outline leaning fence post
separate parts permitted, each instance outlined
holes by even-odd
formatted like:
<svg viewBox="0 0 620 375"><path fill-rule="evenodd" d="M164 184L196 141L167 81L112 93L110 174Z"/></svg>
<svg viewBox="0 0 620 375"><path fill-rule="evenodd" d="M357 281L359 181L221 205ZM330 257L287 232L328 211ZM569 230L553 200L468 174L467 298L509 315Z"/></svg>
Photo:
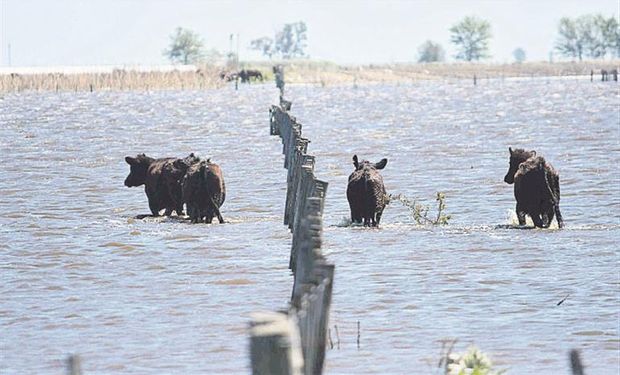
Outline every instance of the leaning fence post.
<svg viewBox="0 0 620 375"><path fill-rule="evenodd" d="M263 312L252 314L250 325L250 352L252 372L253 375L301 375L301 370L303 366L303 360L298 328L294 317L290 317L285 314L276 312Z"/></svg>
<svg viewBox="0 0 620 375"><path fill-rule="evenodd" d="M572 349L574 350L571 350L569 355L570 359L572 374L573 375L584 375L583 368L580 358L579 353L576 349Z"/></svg>
<svg viewBox="0 0 620 375"><path fill-rule="evenodd" d="M67 364L67 374L70 375L82 375L81 364L81 360L79 356L74 354L68 357L66 362Z"/></svg>

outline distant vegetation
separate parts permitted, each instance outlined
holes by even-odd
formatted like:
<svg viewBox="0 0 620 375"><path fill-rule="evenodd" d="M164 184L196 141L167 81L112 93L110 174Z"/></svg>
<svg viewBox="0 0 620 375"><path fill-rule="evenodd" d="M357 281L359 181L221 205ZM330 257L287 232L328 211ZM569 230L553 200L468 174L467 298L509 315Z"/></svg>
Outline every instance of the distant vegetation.
<svg viewBox="0 0 620 375"><path fill-rule="evenodd" d="M424 63L437 62L441 62L445 61L445 51L441 45L430 40L429 39L418 48L418 62Z"/></svg>
<svg viewBox="0 0 620 375"><path fill-rule="evenodd" d="M457 24L450 28L451 36L451 40L457 48L458 52L455 57L456 59L468 61L478 60L489 57L489 41L492 36L490 22L476 17L470 16L465 18Z"/></svg>
<svg viewBox="0 0 620 375"><path fill-rule="evenodd" d="M525 50L519 47L520 48L516 48L513 52L513 56L515 60L517 63L521 63L525 61L526 59L526 54Z"/></svg>
<svg viewBox="0 0 620 375"><path fill-rule="evenodd" d="M581 61L584 57L595 58L604 58L609 54L620 58L620 33L618 21L614 16L607 18L600 14L595 15L584 15L574 19L565 17L560 20L555 48L564 56Z"/></svg>
<svg viewBox="0 0 620 375"><path fill-rule="evenodd" d="M170 37L170 45L168 49L164 50L163 54L172 62L181 63L186 65L198 63L204 59L205 53L204 43L201 37L196 33L190 30L178 27Z"/></svg>
<svg viewBox="0 0 620 375"><path fill-rule="evenodd" d="M305 50L307 46L307 27L305 22L298 22L285 24L282 30L275 34L275 38L263 37L253 40L250 45L250 48L259 51L270 59L274 56L276 56L286 60L296 58L301 58L306 57Z"/></svg>

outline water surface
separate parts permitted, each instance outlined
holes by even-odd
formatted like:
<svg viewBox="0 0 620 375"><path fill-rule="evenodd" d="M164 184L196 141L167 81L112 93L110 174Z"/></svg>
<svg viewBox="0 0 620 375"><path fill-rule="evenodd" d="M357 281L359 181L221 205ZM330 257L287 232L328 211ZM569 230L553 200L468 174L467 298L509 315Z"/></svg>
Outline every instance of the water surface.
<svg viewBox="0 0 620 375"><path fill-rule="evenodd" d="M329 182L325 216L324 253L337 266L330 326L335 347L327 352L326 373L434 373L443 338L458 338L457 352L475 343L511 373L568 373L567 350L577 347L590 374L607 374L619 369L620 275L618 269L620 182L616 170L620 160L617 84L573 80L483 82L474 88L469 81L349 87L287 86L287 95L310 143L309 152L317 157L316 175ZM0 210L0 295L0 373L60 373L67 353L81 353L85 373L249 373L247 324L251 311L285 308L293 283L287 267L291 236L282 224L286 177L279 138L268 136L267 106L277 98L272 84L201 92L195 91L8 94L0 99ZM149 211L143 189L122 186L128 169L123 157L143 152L156 157L185 155L193 151L222 165L228 191L222 211L229 224L191 225L179 219L134 219ZM514 222L512 187L502 183L508 166L508 146L535 149L560 171L565 230L524 230L504 229ZM380 230L342 226L349 213L344 190L354 154L373 161L386 157L390 160L383 173L388 192L417 198L434 211L434 193L444 191L451 224L441 227L417 226L405 208L396 202L387 207ZM357 321L360 325L360 348L357 347Z"/></svg>

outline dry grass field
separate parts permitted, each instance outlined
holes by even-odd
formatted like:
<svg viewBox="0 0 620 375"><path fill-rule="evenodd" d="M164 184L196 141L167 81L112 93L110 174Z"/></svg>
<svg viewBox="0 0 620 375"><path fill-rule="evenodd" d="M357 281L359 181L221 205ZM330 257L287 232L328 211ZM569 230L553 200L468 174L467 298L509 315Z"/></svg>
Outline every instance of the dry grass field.
<svg viewBox="0 0 620 375"><path fill-rule="evenodd" d="M334 63L306 60L280 62L285 68L285 81L290 84L303 84L330 85L380 83L405 83L419 80L446 79L476 79L519 77L584 76L594 72L594 79L600 79L600 70L616 68L620 65L620 60L606 61L599 60L579 62L529 62L517 64L455 63L436 63L420 64L410 63L371 65L338 65ZM228 69L222 66L202 65L193 70L144 71L117 69L111 72L83 73L60 72L54 73L12 74L8 73L0 74L0 93L30 91L90 91L113 90L159 90L208 89L220 87L225 84L220 78L220 73ZM256 69L261 70L267 82L273 80L272 66L278 62L259 62L257 63L242 63L241 68Z"/></svg>

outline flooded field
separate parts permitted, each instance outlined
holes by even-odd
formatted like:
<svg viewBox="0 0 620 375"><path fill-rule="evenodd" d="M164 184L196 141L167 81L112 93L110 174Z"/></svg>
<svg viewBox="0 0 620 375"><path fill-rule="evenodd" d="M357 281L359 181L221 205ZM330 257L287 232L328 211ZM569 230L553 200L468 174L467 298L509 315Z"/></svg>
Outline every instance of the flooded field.
<svg viewBox="0 0 620 375"><path fill-rule="evenodd" d="M618 84L575 80L544 80L536 81L485 81L475 87L468 81L346 87L291 86L286 92L305 136L312 141L308 151L317 157L316 176L328 182L323 253L337 266L330 325L334 348L327 351L326 373L436 373L442 339L457 338L456 352L476 344L509 373L568 374L567 350L579 348L588 374L611 374L619 369L620 274L618 270L620 227L620 133ZM293 283L287 267L291 236L282 222L287 178L279 138L269 136L268 105L277 99L276 89L270 84L206 91L64 93L9 94L0 99L0 302L0 373L61 374L67 353L80 353L85 373L249 373L247 322L252 311L285 308ZM228 224L192 225L177 218L136 220L136 215L149 213L144 189L122 186L129 169L123 157L143 152L154 157L183 156L193 151L221 165L227 185L227 199L221 211ZM560 173L565 230L518 230L505 228L515 222L513 188L502 181L508 167L508 146L538 150ZM394 201L384 212L381 229L344 226L349 214L345 191L353 154L369 160L390 159L383 175L388 192L417 198L435 210L435 192L445 192L449 226L417 226L406 208Z"/></svg>

